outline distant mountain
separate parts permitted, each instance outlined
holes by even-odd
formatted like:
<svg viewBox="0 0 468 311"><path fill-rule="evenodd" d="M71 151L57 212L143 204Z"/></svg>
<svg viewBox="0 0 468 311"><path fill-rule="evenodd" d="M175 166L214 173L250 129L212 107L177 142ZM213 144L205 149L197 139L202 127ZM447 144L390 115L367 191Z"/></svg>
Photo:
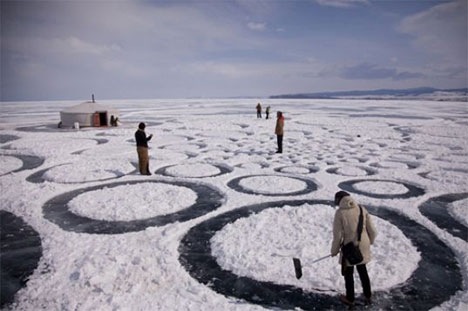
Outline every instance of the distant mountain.
<svg viewBox="0 0 468 311"><path fill-rule="evenodd" d="M452 89L439 89L428 87L419 87L421 88L397 89L360 90L348 91L326 92L309 93L288 94L269 96L273 99L422 99L426 100L453 101L468 101L468 88Z"/></svg>

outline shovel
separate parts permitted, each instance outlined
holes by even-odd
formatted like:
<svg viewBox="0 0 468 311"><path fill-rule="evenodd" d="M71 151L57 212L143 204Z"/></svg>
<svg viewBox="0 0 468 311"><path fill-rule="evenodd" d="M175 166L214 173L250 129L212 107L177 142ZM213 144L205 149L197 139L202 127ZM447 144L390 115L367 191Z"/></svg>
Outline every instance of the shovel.
<svg viewBox="0 0 468 311"><path fill-rule="evenodd" d="M293 262L295 271L295 275L297 279L300 279L302 276L302 266L301 262L299 258L293 258ZM324 256L313 261L312 264L320 261L329 257L331 257L331 254Z"/></svg>

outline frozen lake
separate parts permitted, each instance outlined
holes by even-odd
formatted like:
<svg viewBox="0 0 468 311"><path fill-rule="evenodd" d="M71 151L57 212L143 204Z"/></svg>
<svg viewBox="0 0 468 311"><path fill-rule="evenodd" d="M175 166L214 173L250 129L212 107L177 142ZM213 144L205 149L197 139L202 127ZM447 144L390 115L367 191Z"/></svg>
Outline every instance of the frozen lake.
<svg viewBox="0 0 468 311"><path fill-rule="evenodd" d="M373 215L379 235L372 248L373 258L368 267L374 294L374 309L466 310L468 305L468 106L465 102L363 100L314 100L198 99L194 100L122 100L101 102L120 110L121 124L117 127L58 129L59 111L80 102L1 102L0 107L0 168L2 239L2 302L4 309L25 310L187 310L344 309L336 296L345 291L337 257L311 263L330 252L334 207L331 201L339 189L349 191ZM134 136L139 122L147 123L146 133L155 135L149 143L151 176L139 176ZM276 110L286 115L283 154L276 154L275 120ZM264 107L271 106L271 119L257 119L255 109L258 100ZM292 257L302 258L304 275L299 281L294 274ZM358 281L356 287L358 295L362 292Z"/></svg>

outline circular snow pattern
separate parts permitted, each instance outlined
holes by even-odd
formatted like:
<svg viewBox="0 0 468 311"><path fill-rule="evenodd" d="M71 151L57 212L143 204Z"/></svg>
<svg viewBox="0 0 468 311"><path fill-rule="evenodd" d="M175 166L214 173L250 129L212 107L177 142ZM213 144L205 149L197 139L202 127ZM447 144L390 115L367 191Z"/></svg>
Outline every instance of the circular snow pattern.
<svg viewBox="0 0 468 311"><path fill-rule="evenodd" d="M135 167L126 159L108 161L104 159L87 159L77 162L56 166L46 171L43 176L44 179L60 183L66 183L83 182L107 179L110 178L120 177L129 173L135 170Z"/></svg>
<svg viewBox="0 0 468 311"><path fill-rule="evenodd" d="M339 288L344 288L344 282L340 274L339 257L329 258L313 263L314 260L329 254L332 238L332 225L335 211L326 206L305 204L297 207L286 206L282 208L271 208L246 218L239 219L233 223L227 225L210 239L212 254L222 268L231 271L237 275L274 283L294 285L312 291L316 289L333 291ZM407 280L417 267L421 257L411 242L397 227L378 217L371 216L378 231L379 236L371 249L373 259L368 265L368 270L372 280L373 288L378 290L390 288ZM300 281L295 278L292 261L293 257L301 258L304 276ZM356 289L360 291L360 284L356 281ZM394 255L388 257L389 252Z"/></svg>
<svg viewBox="0 0 468 311"><path fill-rule="evenodd" d="M273 193L275 194L282 193L284 194L299 191L305 190L307 186L305 182L297 179L287 177L279 176L267 175L269 176L258 176L248 177L241 180L239 184L242 188L262 194L269 194Z"/></svg>
<svg viewBox="0 0 468 311"><path fill-rule="evenodd" d="M195 149L200 149L200 145L195 144L193 143L189 144L185 143L180 143L182 144L175 144L163 146L164 149L168 149L174 151L186 152L187 151L192 151Z"/></svg>
<svg viewBox="0 0 468 311"><path fill-rule="evenodd" d="M0 175L2 175L22 167L23 163L21 160L15 157L2 155L1 157L0 155Z"/></svg>
<svg viewBox="0 0 468 311"><path fill-rule="evenodd" d="M311 171L309 169L305 167L294 166L290 166L288 167L283 167L281 170L281 172L285 173L296 174L307 174Z"/></svg>
<svg viewBox="0 0 468 311"><path fill-rule="evenodd" d="M91 191L81 194L73 199L68 204L71 212L94 219L102 220L121 221L128 221L138 219L143 219L176 212L186 208L195 203L197 196L195 192L187 188L160 183L141 183L133 185L126 185L110 188L104 188L99 190Z"/></svg>
<svg viewBox="0 0 468 311"><path fill-rule="evenodd" d="M451 214L462 223L466 226L468 226L468 197L467 199L461 200L456 201L450 204L449 205L449 213Z"/></svg>
<svg viewBox="0 0 468 311"><path fill-rule="evenodd" d="M376 163L374 166L382 168L394 169L392 168L398 169L402 169L407 168L408 165L406 163L391 161L383 161Z"/></svg>
<svg viewBox="0 0 468 311"><path fill-rule="evenodd" d="M361 168L353 166L348 166L344 167L341 167L336 170L337 173L344 176L363 176L368 175L367 171Z"/></svg>
<svg viewBox="0 0 468 311"><path fill-rule="evenodd" d="M362 181L364 182L356 183L354 187L357 190L367 192L371 192L374 194L383 194L387 195L403 194L409 191L404 185L395 182L387 181Z"/></svg>
<svg viewBox="0 0 468 311"><path fill-rule="evenodd" d="M435 170L437 171L432 171L426 174L425 177L427 178L436 180L443 184L453 184L457 185L462 184L466 181L466 174L467 173L448 170Z"/></svg>
<svg viewBox="0 0 468 311"><path fill-rule="evenodd" d="M155 149L151 149L149 150L150 160L150 168L152 164L153 159L155 161L159 161L159 163L170 162L179 162L188 159L188 157L186 154L169 150L165 150L163 151ZM135 156L136 158L136 153Z"/></svg>
<svg viewBox="0 0 468 311"><path fill-rule="evenodd" d="M166 169L166 173L172 176L181 177L204 177L216 175L220 173L220 169L219 168L209 164L186 164L184 165L179 165L170 167Z"/></svg>
<svg viewBox="0 0 468 311"><path fill-rule="evenodd" d="M392 155L389 157L393 160L398 161L414 161L418 160L423 157L423 155L415 154L408 154L400 153L398 154Z"/></svg>

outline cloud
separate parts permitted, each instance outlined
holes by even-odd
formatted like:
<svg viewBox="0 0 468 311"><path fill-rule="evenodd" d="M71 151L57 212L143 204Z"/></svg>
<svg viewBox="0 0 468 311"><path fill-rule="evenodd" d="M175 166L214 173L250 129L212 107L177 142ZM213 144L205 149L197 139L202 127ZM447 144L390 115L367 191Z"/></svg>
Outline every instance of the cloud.
<svg viewBox="0 0 468 311"><path fill-rule="evenodd" d="M370 2L367 0L316 0L316 2L320 5L325 6L329 6L339 8L347 8L354 7L361 4L367 4Z"/></svg>
<svg viewBox="0 0 468 311"><path fill-rule="evenodd" d="M266 25L265 23L261 23L249 22L247 25L248 28L252 30L258 31L262 31L266 29Z"/></svg>
<svg viewBox="0 0 468 311"><path fill-rule="evenodd" d="M415 38L414 44L421 50L432 54L444 56L446 62L465 64L466 68L468 43L467 16L467 0L459 0L451 2L439 4L429 9L414 15L409 16L403 19L399 25L398 30Z"/></svg>
<svg viewBox="0 0 468 311"><path fill-rule="evenodd" d="M340 77L344 79L353 80L361 80L384 79L391 79L397 81L401 80L405 80L424 77L422 73L418 73L406 71L399 71L393 68L384 68L374 64L366 63L362 63L357 65L341 69L340 73Z"/></svg>

